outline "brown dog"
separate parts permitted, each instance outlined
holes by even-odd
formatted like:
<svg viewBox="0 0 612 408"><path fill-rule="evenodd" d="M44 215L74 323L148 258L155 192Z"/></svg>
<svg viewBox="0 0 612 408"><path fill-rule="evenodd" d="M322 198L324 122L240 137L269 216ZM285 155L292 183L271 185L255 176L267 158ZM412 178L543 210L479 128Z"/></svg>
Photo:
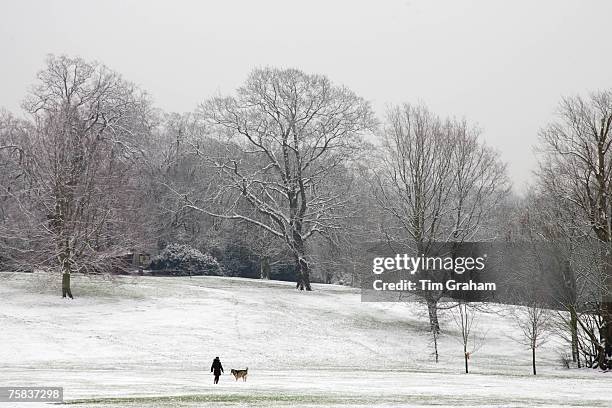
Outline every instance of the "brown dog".
<svg viewBox="0 0 612 408"><path fill-rule="evenodd" d="M243 370L239 370L231 369L231 373L235 378L237 382L239 378L242 378L244 382L246 381L248 373L248 366L247 368Z"/></svg>

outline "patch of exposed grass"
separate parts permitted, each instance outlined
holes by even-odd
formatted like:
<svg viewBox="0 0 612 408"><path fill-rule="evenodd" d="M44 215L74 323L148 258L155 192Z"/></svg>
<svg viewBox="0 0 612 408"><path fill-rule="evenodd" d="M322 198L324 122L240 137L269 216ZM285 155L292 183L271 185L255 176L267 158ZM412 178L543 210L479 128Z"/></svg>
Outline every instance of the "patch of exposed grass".
<svg viewBox="0 0 612 408"><path fill-rule="evenodd" d="M174 406L188 406L194 404L206 404L210 403L229 404L246 404L250 406L255 405L293 405L297 404L318 405L326 406L329 405L359 405L367 403L359 398L341 397L318 395L280 394L255 394L251 395L239 394L195 394L191 395L171 396L154 396L111 398L80 399L63 402L66 405L83 405L88 406L92 405L113 406L159 406L163 405Z"/></svg>
<svg viewBox="0 0 612 408"><path fill-rule="evenodd" d="M150 396L136 397L83 399L64 402L65 405L119 407L168 407L217 406L260 406L264 407L277 406L322 406L326 407L335 406L366 406L370 407L381 405L402 406L407 404L411 406L422 406L489 407L496 406L533 407L540 406L545 407L556 406L555 401L545 399L521 398L487 398L462 396L457 398L447 395L416 395L382 396L376 397L366 396L311 395L291 394L220 394L199 394L175 396ZM593 401L563 401L563 405L572 407L593 406ZM605 406L605 402L601 401L601 406Z"/></svg>

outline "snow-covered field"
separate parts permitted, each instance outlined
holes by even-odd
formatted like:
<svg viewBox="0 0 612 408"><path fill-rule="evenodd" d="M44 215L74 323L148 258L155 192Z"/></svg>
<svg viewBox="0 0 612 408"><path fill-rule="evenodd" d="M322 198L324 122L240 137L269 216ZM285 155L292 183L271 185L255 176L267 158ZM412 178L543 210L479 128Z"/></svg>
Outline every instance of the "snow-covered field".
<svg viewBox="0 0 612 408"><path fill-rule="evenodd" d="M211 407L216 406L269 407L344 406L383 407L434 406L445 407L475 406L484 407L612 407L612 373L560 368L557 352L561 344L553 339L539 351L539 376L531 375L530 352L511 338L518 332L503 306L495 306L494 313L480 314L479 333L487 333L484 345L470 358L471 374L464 374L462 348L451 319L444 319L439 363L433 362L427 322L422 306L412 303L361 303L359 290L330 285L314 285L314 293L296 292L290 283L212 277L182 278L123 277L111 281L73 276L74 301L60 299L57 276L0 274L0 386L64 386L64 400L78 407ZM227 372L216 387L209 372L212 358L219 355ZM249 368L248 382L236 382L229 374L230 368ZM21 403L17 407L37 406L41 404Z"/></svg>

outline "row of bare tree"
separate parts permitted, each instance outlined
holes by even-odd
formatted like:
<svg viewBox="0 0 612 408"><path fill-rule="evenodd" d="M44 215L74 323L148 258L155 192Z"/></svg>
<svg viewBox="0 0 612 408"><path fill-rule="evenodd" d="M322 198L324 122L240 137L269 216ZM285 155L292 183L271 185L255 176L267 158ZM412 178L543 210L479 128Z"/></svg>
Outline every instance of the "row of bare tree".
<svg viewBox="0 0 612 408"><path fill-rule="evenodd" d="M604 366L606 350L612 342L612 261L611 143L612 92L599 92L586 99L575 97L562 100L557 121L543 128L540 137L540 166L531 189L522 199L512 195L504 163L497 152L482 141L480 129L464 120L442 117L424 107L406 104L389 108L382 120L377 119L369 103L344 86L335 85L326 76L309 74L293 69L257 68L233 95L208 99L190 114L169 114L156 109L146 93L102 64L61 56L51 56L24 102L24 116L1 112L0 124L0 267L4 269L41 269L62 272L64 289L69 290L71 273L109 273L121 267L120 257L128 251L149 250L174 242L186 243L232 262L245 251L257 258L264 279L275 265L293 266L297 288L311 291L311 280L357 284L365 267L357 260L368 242L385 240L410 243L422 254L432 243L518 239L555 243L566 266L560 272L576 296L559 300L575 360L582 356ZM445 291L425 291L419 294L427 306L432 333L439 335L438 311ZM594 255L587 258L582 253L586 241Z"/></svg>
<svg viewBox="0 0 612 408"><path fill-rule="evenodd" d="M557 120L543 128L540 133L539 154L540 160L534 185L524 203L522 222L529 227L532 239L549 242L557 248L560 255L559 281L563 282L569 296L559 299L560 309L566 312L561 316L572 347L572 360L579 365L584 364L593 367L610 368L612 353L612 153L612 91L593 92L586 98L579 96L564 98L557 109Z"/></svg>

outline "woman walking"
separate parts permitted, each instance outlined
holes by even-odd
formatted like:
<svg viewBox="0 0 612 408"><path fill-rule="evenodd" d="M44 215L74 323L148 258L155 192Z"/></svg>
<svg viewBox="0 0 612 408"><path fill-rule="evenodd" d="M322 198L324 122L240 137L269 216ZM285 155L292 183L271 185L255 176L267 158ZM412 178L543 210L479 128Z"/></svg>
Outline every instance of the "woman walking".
<svg viewBox="0 0 612 408"><path fill-rule="evenodd" d="M223 368L221 363L219 357L215 357L212 364L210 372L211 371L214 375L214 384L218 384L219 378L221 374L222 372L223 374Z"/></svg>

